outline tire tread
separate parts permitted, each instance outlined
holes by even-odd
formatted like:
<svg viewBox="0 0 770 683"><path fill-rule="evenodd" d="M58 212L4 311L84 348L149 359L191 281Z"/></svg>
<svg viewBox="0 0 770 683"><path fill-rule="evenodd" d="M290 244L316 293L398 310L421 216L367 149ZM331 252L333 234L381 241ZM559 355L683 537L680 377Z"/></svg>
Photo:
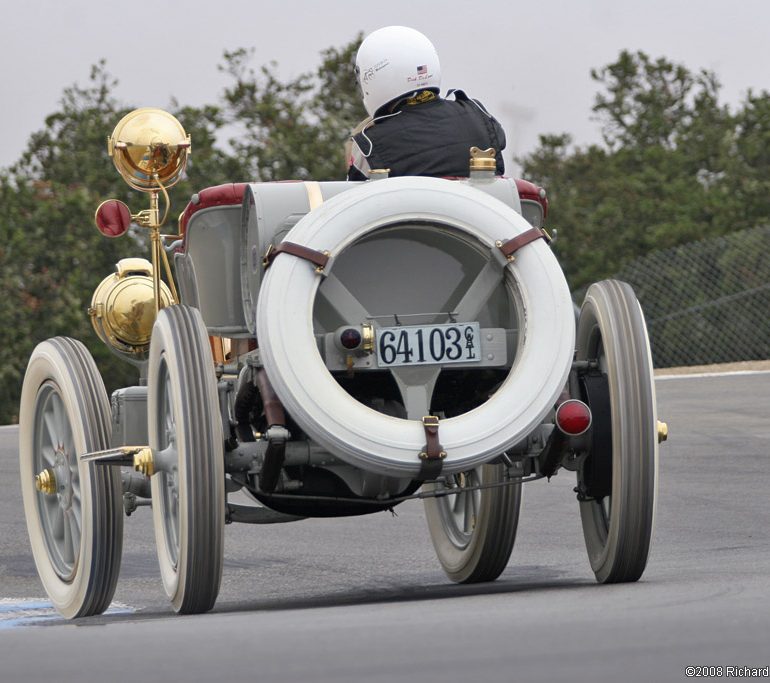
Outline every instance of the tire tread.
<svg viewBox="0 0 770 683"><path fill-rule="evenodd" d="M620 474L613 473L613 497L618 496L622 504L612 506L617 519L612 519L608 531L601 530L597 521L597 501L583 501L580 505L585 541L592 567L598 581L604 583L632 582L641 578L646 566L651 542L655 503L657 444L654 430L655 420L655 400L646 329L641 309L629 284L615 280L607 280L593 284L587 293L578 329L578 356L586 352L580 345L587 342L585 329L594 324L598 325L609 366L610 398L613 414L613 467L621 467ZM620 483L616 492L616 479Z"/></svg>

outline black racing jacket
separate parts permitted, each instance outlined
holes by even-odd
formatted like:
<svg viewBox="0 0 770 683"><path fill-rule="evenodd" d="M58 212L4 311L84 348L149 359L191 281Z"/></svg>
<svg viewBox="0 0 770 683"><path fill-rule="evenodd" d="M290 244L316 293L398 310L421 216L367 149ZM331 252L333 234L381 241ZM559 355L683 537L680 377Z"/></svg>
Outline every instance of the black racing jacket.
<svg viewBox="0 0 770 683"><path fill-rule="evenodd" d="M504 131L498 121L488 114L481 104L467 97L463 91L454 91L456 100L438 99L415 105L403 105L397 114L379 120L352 138L368 161L369 169L390 169L390 176L452 176L467 177L469 173L470 146L475 146L481 149L492 147L496 150L496 175L504 174L504 164L501 152L506 143ZM348 172L348 180L366 179L366 175L352 165Z"/></svg>

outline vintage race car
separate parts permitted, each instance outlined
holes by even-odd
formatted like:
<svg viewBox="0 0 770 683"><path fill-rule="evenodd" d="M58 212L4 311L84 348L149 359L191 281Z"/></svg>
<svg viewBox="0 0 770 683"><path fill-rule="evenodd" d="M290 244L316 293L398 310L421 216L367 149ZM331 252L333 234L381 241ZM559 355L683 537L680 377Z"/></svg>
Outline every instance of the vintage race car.
<svg viewBox="0 0 770 683"><path fill-rule="evenodd" d="M123 517L150 498L163 585L176 612L204 612L215 605L222 575L224 526L229 522L270 523L380 512L412 498L423 498L429 531L439 560L449 578L458 582L494 581L507 566L516 535L522 483L552 476L561 468L576 472L576 490L590 563L599 582L635 581L644 572L652 532L657 483L658 444L667 430L657 419L650 350L643 314L630 286L610 279L590 286L578 315L543 224L547 208L544 190L524 181L494 176L494 152L470 151L468 179L379 176L366 182L291 182L230 184L200 190L181 215L177 236L162 236L159 199L183 172L190 142L177 120L161 110L140 109L122 119L109 141L115 165L131 187L150 194L150 209L132 215L126 205L111 199L98 207L96 224L107 237L123 234L132 222L149 230L153 259L127 258L97 287L89 313L99 337L116 353L138 367L138 383L107 395L94 361L80 342L66 338L47 339L34 350L25 376L20 409L20 462L25 511L35 561L44 587L61 614L72 618L104 612L114 593L121 563ZM245 492L254 503L232 502L235 492Z"/></svg>

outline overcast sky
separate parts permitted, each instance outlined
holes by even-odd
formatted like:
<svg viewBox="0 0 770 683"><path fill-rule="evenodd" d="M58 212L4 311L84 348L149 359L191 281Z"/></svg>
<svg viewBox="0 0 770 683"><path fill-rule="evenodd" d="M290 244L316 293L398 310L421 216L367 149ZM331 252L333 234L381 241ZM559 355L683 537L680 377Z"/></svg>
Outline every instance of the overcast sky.
<svg viewBox="0 0 770 683"><path fill-rule="evenodd" d="M736 106L749 90L770 90L770 0L583 0L355 0L205 0L125 0L0 0L3 13L0 22L0 168L15 162L32 132L43 127L45 116L56 110L63 88L75 82L86 84L90 66L103 57L119 84L115 95L125 105L166 107L174 96L183 104L215 103L227 80L217 69L224 50L254 46L257 63L276 60L285 78L316 67L321 49L346 44L360 30L366 33L389 24L409 25L425 33L435 43L441 59L444 88L459 87L484 102L504 125L509 141L505 159L532 150L540 133L571 132L579 145L600 139L590 111L596 89L589 76L590 69L613 62L621 49L641 50L682 63L693 70L704 68L716 71L723 85L723 101Z"/></svg>

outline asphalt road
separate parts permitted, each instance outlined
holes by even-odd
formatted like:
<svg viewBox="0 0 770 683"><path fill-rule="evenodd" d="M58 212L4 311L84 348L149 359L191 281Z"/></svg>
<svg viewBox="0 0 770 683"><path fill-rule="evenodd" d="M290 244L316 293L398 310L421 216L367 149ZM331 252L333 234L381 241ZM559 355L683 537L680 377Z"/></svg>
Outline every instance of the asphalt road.
<svg viewBox="0 0 770 683"><path fill-rule="evenodd" d="M122 571L112 614L71 623L52 616L41 620L47 602L32 564L20 501L15 427L0 427L0 681L204 681L474 681L684 681L687 666L732 668L770 666L770 419L770 373L714 377L669 379L657 382L660 417L668 422L671 436L661 449L659 501L654 544L645 576L636 584L600 586L595 583L586 558L571 473L527 485L518 538L511 562L498 582L468 587L448 583L433 554L420 503L405 503L396 512L352 519L307 521L271 526L232 525L227 528L223 588L213 613L183 618L171 613L160 583L149 508L140 508L127 522Z"/></svg>

